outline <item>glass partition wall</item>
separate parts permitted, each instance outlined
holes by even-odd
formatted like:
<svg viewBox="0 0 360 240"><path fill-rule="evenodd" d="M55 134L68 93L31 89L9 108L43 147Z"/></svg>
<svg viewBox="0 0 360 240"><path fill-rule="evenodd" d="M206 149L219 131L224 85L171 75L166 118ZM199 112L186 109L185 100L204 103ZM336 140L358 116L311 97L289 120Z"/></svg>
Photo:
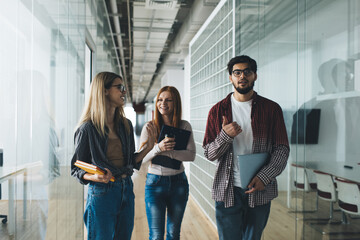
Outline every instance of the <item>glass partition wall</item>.
<svg viewBox="0 0 360 240"><path fill-rule="evenodd" d="M195 163L191 164L190 179L191 179L190 190L191 194L211 220L215 223L214 203L211 198L211 189L216 166L214 162L210 162L204 157L202 145L206 124L207 115L211 107L225 96L231 89L231 85L227 78L225 62L233 55L233 46L232 42L233 36L233 10L231 1L226 1L223 5L219 5L207 21L208 25L191 46L191 94L190 98L191 110L190 114L197 154Z"/></svg>
<svg viewBox="0 0 360 240"><path fill-rule="evenodd" d="M208 111L216 103L233 90L228 79L226 64L231 57L244 54L253 57L258 62L258 78L255 84L255 90L261 95L277 102L282 107L291 149L287 167L277 179L279 184L279 195L272 205L272 210L268 224L263 236L264 239L328 239L332 236L347 236L357 238L360 224L359 220L350 218L350 224L343 224L344 218L341 211L333 211L330 207L332 201L334 208L338 210L339 198L335 192L335 200L328 200L329 193L321 189L322 181L313 171L319 171L330 175L330 185L335 186L335 177L345 178L351 181L360 182L360 150L358 143L360 136L360 129L357 125L360 115L360 2L355 0L343 1L329 0L305 1L307 0L289 1L274 0L263 1L223 0L217 7L190 44L191 68L191 121L197 146L197 159L191 166L191 193L215 224L214 203L210 196L215 167L215 163L207 161L203 154L202 144ZM329 218L332 211L332 219Z"/></svg>
<svg viewBox="0 0 360 240"><path fill-rule="evenodd" d="M2 35L0 47L0 105L2 111L0 115L0 148L3 153L3 166L0 166L0 182L2 189L0 204L0 215L8 215L7 224L0 223L0 239L84 239L83 219L82 221L84 200L83 187L70 174L70 162L74 147L74 130L84 104L84 77L92 74L84 71L91 69L95 73L100 70L118 71L118 66L111 57L112 43L104 5L104 1L89 1L17 0L0 3L0 28ZM94 42L93 50L92 66L85 68L85 42Z"/></svg>

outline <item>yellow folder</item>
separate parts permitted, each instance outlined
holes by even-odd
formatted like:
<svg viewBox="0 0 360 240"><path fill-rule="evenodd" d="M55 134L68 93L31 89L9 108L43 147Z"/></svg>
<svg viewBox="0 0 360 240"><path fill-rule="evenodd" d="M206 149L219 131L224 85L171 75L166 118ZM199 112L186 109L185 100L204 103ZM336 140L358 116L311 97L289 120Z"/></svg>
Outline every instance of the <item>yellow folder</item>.
<svg viewBox="0 0 360 240"><path fill-rule="evenodd" d="M92 164L87 163L82 161L77 160L74 165L84 170L89 173L94 174L104 175L105 174L105 170L99 167ZM113 177L109 180L113 182L115 181L115 178Z"/></svg>

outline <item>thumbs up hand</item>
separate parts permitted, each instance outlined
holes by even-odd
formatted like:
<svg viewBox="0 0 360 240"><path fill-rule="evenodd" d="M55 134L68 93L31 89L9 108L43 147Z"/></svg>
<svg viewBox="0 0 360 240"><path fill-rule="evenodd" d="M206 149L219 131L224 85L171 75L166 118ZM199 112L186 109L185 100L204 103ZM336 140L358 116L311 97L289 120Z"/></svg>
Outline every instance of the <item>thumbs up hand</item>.
<svg viewBox="0 0 360 240"><path fill-rule="evenodd" d="M227 118L224 116L222 116L223 121L222 124L222 128L224 128L224 126L228 124Z"/></svg>
<svg viewBox="0 0 360 240"><path fill-rule="evenodd" d="M222 128L225 132L228 135L233 138L235 137L242 132L242 130L241 128L236 122L228 123L227 119L224 115L223 117Z"/></svg>

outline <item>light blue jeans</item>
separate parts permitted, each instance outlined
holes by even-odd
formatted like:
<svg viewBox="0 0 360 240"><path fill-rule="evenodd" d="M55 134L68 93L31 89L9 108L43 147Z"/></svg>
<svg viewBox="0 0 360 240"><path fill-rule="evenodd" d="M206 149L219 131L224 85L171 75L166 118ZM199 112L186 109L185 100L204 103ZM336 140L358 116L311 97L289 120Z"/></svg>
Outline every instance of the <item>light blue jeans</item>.
<svg viewBox="0 0 360 240"><path fill-rule="evenodd" d="M148 173L147 176L145 190L145 195L146 211L150 233L149 234L149 240L164 240L165 216L167 210L167 223L166 230L167 228L166 239L169 240L176 240L180 239L180 234L181 224L188 199L189 191L189 187L186 175L183 173L172 176L161 176Z"/></svg>
<svg viewBox="0 0 360 240"><path fill-rule="evenodd" d="M89 184L88 195L84 216L84 220L88 233L88 240L130 240L134 224L134 202L133 183L130 176L114 182L109 182L108 184L102 183L92 182Z"/></svg>
<svg viewBox="0 0 360 240"><path fill-rule="evenodd" d="M271 204L270 203L252 208L248 207L248 196L242 188L234 187L235 206L227 208L224 207L224 202L215 202L216 212L216 219L219 237L220 240L260 240L263 231L267 223L268 217L269 217Z"/></svg>

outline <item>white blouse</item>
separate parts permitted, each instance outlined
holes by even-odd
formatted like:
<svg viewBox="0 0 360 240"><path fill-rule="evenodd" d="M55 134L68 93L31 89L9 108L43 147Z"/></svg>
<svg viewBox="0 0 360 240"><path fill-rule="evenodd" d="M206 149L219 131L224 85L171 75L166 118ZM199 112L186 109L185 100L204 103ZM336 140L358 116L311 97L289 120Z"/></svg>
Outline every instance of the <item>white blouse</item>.
<svg viewBox="0 0 360 240"><path fill-rule="evenodd" d="M158 155L162 155L181 161L194 161L196 152L195 144L192 129L190 123L182 119L179 125L179 128L190 131L191 133L187 146L186 150L174 150L161 152L161 151L157 143L153 148L144 158L142 164L150 162L148 169L148 173L164 176L170 176L178 174L184 172L184 167L182 163L179 170L169 168L155 164L152 164L151 161L154 157ZM140 138L140 145L145 142L146 142L148 138L148 134L146 129L147 123L143 127Z"/></svg>

